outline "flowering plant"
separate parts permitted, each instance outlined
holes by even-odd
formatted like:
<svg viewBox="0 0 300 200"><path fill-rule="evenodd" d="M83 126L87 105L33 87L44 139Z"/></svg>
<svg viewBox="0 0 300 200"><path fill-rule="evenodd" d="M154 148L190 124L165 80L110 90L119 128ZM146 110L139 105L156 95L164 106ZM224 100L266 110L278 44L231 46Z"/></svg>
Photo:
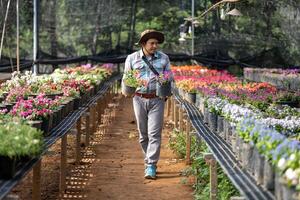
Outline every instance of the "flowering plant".
<svg viewBox="0 0 300 200"><path fill-rule="evenodd" d="M8 122L4 124L0 124L0 156L7 156L13 158L24 156L36 156L40 154L42 150L43 146L43 139L42 132L39 130L30 126L19 120L14 119L13 121Z"/></svg>
<svg viewBox="0 0 300 200"><path fill-rule="evenodd" d="M125 85L126 85L130 87L136 88L144 86L147 86L147 81L142 79L141 78L140 72L137 70L130 70L124 73L124 80L123 78Z"/></svg>
<svg viewBox="0 0 300 200"><path fill-rule="evenodd" d="M14 116L18 116L27 119L31 120L42 119L46 117L50 114L52 113L52 111L58 108L58 104L57 101L59 100L53 100L46 98L42 95L40 95L36 97L38 98L31 98L27 100L21 100L17 102L10 113Z"/></svg>
<svg viewBox="0 0 300 200"><path fill-rule="evenodd" d="M164 71L163 73L158 76L158 82L162 85L169 83L171 81L172 73L171 71Z"/></svg>

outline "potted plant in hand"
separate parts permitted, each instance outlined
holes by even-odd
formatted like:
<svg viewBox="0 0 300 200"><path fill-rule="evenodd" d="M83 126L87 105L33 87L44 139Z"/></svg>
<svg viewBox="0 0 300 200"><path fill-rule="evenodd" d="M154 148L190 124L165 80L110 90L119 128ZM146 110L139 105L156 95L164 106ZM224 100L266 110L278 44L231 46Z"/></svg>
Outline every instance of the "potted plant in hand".
<svg viewBox="0 0 300 200"><path fill-rule="evenodd" d="M171 72L167 71L165 71L157 77L156 91L156 95L162 98L164 98L172 95L171 90Z"/></svg>
<svg viewBox="0 0 300 200"><path fill-rule="evenodd" d="M24 161L24 158L31 158L40 155L43 147L43 140L41 131L26 124L18 119L12 118L12 120L4 124L0 123L0 179L9 179L13 177L18 167L18 165Z"/></svg>
<svg viewBox="0 0 300 200"><path fill-rule="evenodd" d="M132 96L135 92L137 88L142 86L146 85L146 82L140 78L140 72L137 70L130 70L126 72L125 71L124 77L122 83L122 94L124 94L126 96Z"/></svg>

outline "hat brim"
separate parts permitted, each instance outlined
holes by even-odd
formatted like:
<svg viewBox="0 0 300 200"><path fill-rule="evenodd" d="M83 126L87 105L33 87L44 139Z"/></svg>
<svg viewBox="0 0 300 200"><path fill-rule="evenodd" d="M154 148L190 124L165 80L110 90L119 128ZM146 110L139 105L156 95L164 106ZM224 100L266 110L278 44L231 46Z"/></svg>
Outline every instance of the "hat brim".
<svg viewBox="0 0 300 200"><path fill-rule="evenodd" d="M157 39L159 44L163 43L164 41L164 34L158 31L155 31L147 33L140 38L138 42L138 44L141 44L145 42L150 39Z"/></svg>

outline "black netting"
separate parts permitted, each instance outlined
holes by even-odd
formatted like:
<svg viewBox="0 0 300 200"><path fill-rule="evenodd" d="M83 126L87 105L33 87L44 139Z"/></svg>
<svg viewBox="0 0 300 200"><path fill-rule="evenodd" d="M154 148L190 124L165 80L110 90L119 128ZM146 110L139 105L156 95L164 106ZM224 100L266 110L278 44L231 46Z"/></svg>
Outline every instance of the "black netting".
<svg viewBox="0 0 300 200"><path fill-rule="evenodd" d="M135 44L138 40L140 32L147 28L152 28L165 32L166 42L160 47L169 54L172 61L188 61L192 58L206 65L226 66L231 65L266 67L284 67L300 65L300 0L241 0L237 3L225 4L208 13L204 18L199 18L195 28L195 43L194 57L191 57L191 38L189 34L183 42L179 44L180 24L190 24L183 19L191 15L191 1L177 0L168 0L164 1L156 0L149 1L145 0L132 0L128 1L118 0L40 0L39 10L39 40L38 63L57 65L61 64L92 61L97 62L112 62L117 63L124 62L126 55L139 48ZM4 33L3 47L1 53L0 69L9 71L15 68L16 48L16 0L0 0L0 16L1 37ZM33 0L21 0L20 5L20 55L22 67L28 67L32 66L33 48ZM195 16L199 16L213 4L220 1L214 0L195 1ZM234 8L240 10L243 15L239 17L226 15L221 15ZM6 9L9 2L8 17L5 24ZM182 27L188 32L189 27Z"/></svg>

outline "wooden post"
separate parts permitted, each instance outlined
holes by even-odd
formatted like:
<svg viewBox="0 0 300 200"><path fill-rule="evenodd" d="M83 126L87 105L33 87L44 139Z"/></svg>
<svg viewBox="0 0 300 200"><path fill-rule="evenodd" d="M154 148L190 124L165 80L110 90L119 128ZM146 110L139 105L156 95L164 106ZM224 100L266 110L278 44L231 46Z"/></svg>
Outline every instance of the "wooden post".
<svg viewBox="0 0 300 200"><path fill-rule="evenodd" d="M169 107L168 103L168 99L165 103L164 116L167 117L168 117L168 105Z"/></svg>
<svg viewBox="0 0 300 200"><path fill-rule="evenodd" d="M176 102L174 105L174 129L177 129L178 119L178 114L177 116L178 111L178 107Z"/></svg>
<svg viewBox="0 0 300 200"><path fill-rule="evenodd" d="M60 193L63 194L65 193L66 185L66 173L67 157L67 134L65 134L61 139L61 155L60 172Z"/></svg>
<svg viewBox="0 0 300 200"><path fill-rule="evenodd" d="M171 98L171 119L173 123L174 121L174 102L175 102L174 98Z"/></svg>
<svg viewBox="0 0 300 200"><path fill-rule="evenodd" d="M180 108L179 111L179 131L182 132L183 132L183 109Z"/></svg>
<svg viewBox="0 0 300 200"><path fill-rule="evenodd" d="M78 165L80 164L81 156L81 143L80 145L81 141L81 117L80 117L77 122L76 126L77 130L76 139L76 164Z"/></svg>
<svg viewBox="0 0 300 200"><path fill-rule="evenodd" d="M204 154L204 158L207 164L209 164L210 168L210 200L216 200L217 198L217 183L218 185L217 178L217 163L212 153L206 153L208 154Z"/></svg>
<svg viewBox="0 0 300 200"><path fill-rule="evenodd" d="M33 187L32 194L32 199L35 200L41 200L41 161L43 160L39 160L35 165L33 168L33 184L32 189Z"/></svg>
<svg viewBox="0 0 300 200"><path fill-rule="evenodd" d="M90 105L88 109L89 114L90 126L90 134L92 134L94 129L94 123L93 122L94 120L93 116L94 118L93 114L94 108L93 110L93 105Z"/></svg>
<svg viewBox="0 0 300 200"><path fill-rule="evenodd" d="M98 115L98 120L97 118L98 122L99 126L101 123L102 108L102 104L103 98L101 97L98 101L98 109L97 107Z"/></svg>
<svg viewBox="0 0 300 200"><path fill-rule="evenodd" d="M85 122L86 126L86 131L85 146L87 147L89 146L90 138L90 129L91 131L90 126L90 117L91 113L89 112L90 113L86 113L86 124Z"/></svg>
<svg viewBox="0 0 300 200"><path fill-rule="evenodd" d="M189 119L187 119L186 122L186 164L190 165L191 163L191 135L190 137L191 125Z"/></svg>

